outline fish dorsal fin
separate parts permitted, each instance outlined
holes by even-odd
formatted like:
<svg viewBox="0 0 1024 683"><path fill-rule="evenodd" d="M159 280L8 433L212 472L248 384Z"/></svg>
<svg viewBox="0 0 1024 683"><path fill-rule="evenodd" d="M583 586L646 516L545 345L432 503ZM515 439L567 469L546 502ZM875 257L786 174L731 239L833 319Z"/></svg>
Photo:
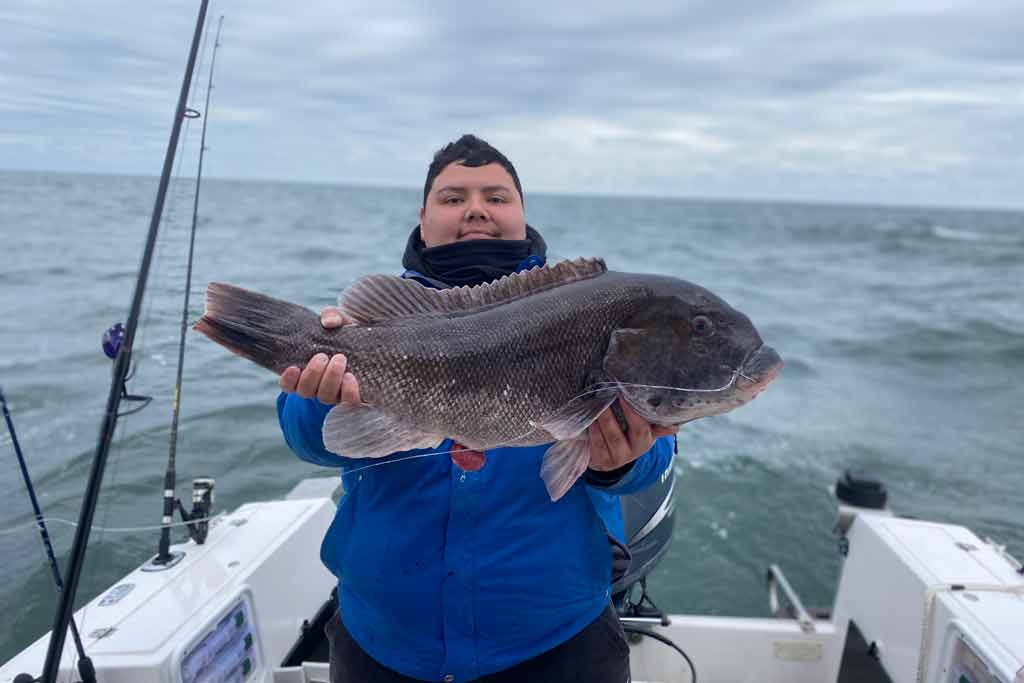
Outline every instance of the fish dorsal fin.
<svg viewBox="0 0 1024 683"><path fill-rule="evenodd" d="M444 315L461 313L508 302L563 285L597 276L607 271L603 258L580 258L560 262L554 266L534 268L528 271L510 274L492 282L476 286L465 286L442 290L431 289L413 280L387 275L371 275L359 279L339 296L339 307L359 324L374 324L419 315Z"/></svg>

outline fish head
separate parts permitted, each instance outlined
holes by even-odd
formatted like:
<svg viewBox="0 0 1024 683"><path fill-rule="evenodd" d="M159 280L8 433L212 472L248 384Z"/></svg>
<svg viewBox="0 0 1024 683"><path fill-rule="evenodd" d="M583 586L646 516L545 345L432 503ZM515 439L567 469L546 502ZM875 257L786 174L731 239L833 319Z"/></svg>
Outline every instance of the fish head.
<svg viewBox="0 0 1024 683"><path fill-rule="evenodd" d="M604 370L633 409L651 423L666 425L677 425L702 417L724 413L752 400L775 378L784 363L777 353L764 343L750 319L707 290L680 280L672 280L658 289L643 308L612 333L604 361Z"/></svg>

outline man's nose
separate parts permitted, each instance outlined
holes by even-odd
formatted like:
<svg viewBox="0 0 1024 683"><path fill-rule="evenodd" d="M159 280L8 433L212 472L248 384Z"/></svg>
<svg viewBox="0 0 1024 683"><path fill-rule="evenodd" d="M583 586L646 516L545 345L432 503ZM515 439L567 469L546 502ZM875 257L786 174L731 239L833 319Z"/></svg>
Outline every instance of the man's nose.
<svg viewBox="0 0 1024 683"><path fill-rule="evenodd" d="M481 197L471 195L467 200L465 218L466 222L489 221L489 214L487 210L486 204Z"/></svg>

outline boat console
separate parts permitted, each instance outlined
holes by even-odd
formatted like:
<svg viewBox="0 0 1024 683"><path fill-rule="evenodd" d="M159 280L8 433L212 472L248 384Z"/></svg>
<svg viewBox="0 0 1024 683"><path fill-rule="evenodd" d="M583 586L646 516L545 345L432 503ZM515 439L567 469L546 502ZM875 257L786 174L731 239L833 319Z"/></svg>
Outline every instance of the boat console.
<svg viewBox="0 0 1024 683"><path fill-rule="evenodd" d="M1024 683L1024 580L1019 565L995 544L981 540L965 527L896 517L886 513L862 511L840 521L847 551L834 610L835 623L854 625L861 632L868 648L894 683Z"/></svg>
<svg viewBox="0 0 1024 683"><path fill-rule="evenodd" d="M144 563L76 612L75 617L87 654L92 658L98 680L104 683L238 683L271 680L272 672L294 641L306 616L314 613L336 581L319 561L319 543L335 512L331 495L339 484L337 478L304 481L284 500L246 504L213 520L204 546L189 542L171 546L183 559L161 572ZM12 683L18 674L40 675L49 639L48 633L0 668L0 683ZM78 681L75 650L69 638L63 650L58 681Z"/></svg>

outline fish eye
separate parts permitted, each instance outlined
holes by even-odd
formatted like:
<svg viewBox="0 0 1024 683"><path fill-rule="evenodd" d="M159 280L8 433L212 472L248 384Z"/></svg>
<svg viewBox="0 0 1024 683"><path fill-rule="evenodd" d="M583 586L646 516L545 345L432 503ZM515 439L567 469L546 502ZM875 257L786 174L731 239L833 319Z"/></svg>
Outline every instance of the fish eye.
<svg viewBox="0 0 1024 683"><path fill-rule="evenodd" d="M714 332L714 324L709 317L702 315L698 315L693 318L691 325L695 333L699 336L707 336Z"/></svg>

